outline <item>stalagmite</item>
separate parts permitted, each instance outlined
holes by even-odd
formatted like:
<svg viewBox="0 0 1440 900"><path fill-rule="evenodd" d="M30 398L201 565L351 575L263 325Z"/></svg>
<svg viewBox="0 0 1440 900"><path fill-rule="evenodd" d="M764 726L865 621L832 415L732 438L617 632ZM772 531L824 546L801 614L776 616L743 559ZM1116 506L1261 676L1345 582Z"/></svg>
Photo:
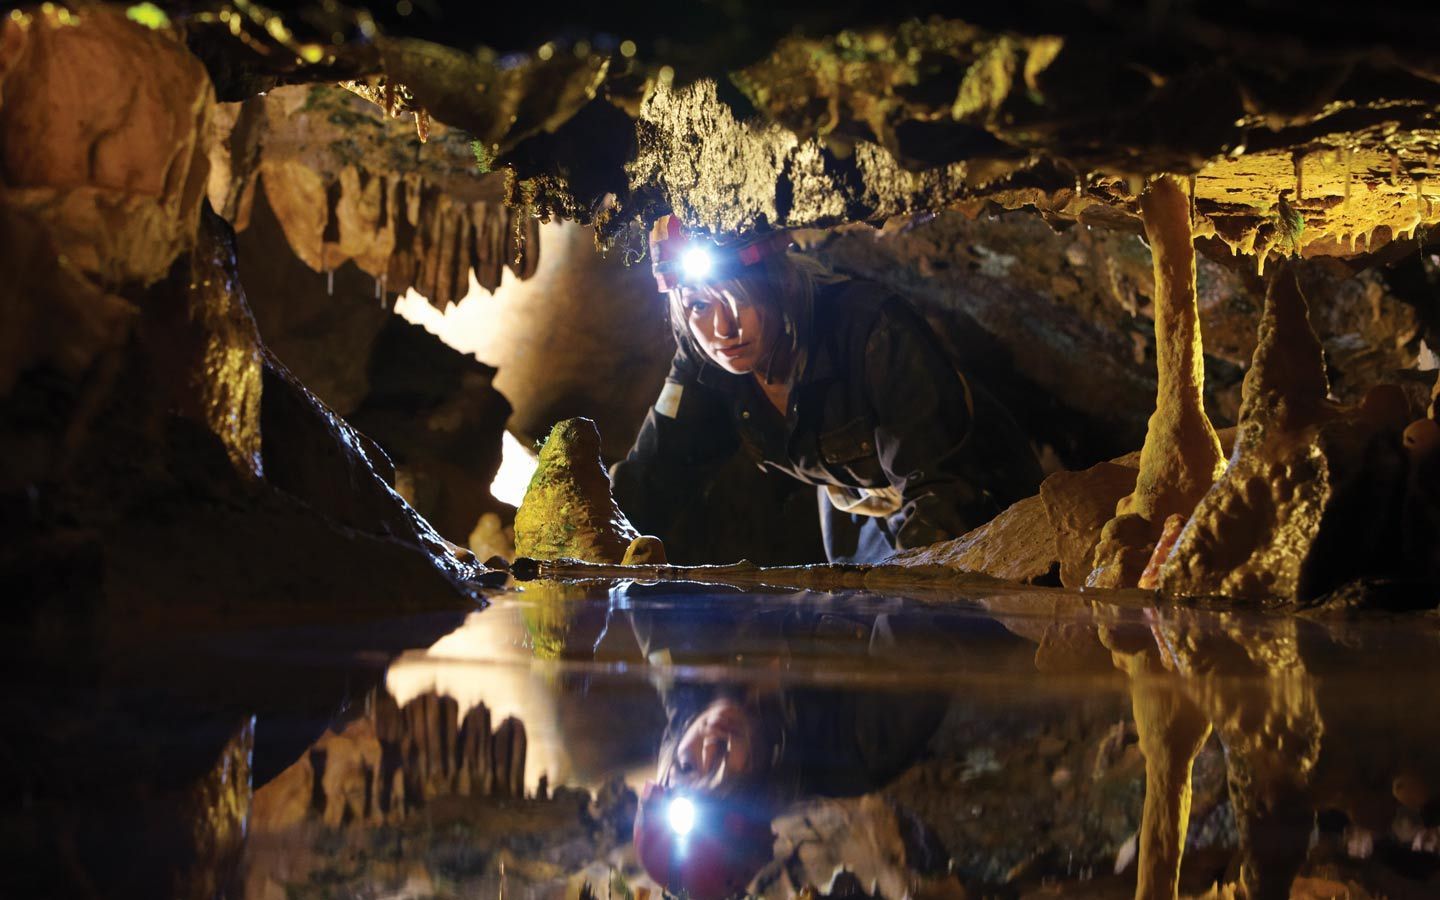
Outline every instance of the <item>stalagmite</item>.
<svg viewBox="0 0 1440 900"><path fill-rule="evenodd" d="M1383 563L1399 513L1393 508L1405 477L1399 426L1364 415L1364 409L1348 411L1330 401L1323 349L1309 322L1307 305L1291 266L1277 271L1268 291L1253 363L1245 378L1235 453L1222 479L1197 507L1158 579L1165 593L1307 601Z"/></svg>
<svg viewBox="0 0 1440 900"><path fill-rule="evenodd" d="M591 420L579 418L561 421L552 430L541 451L537 467L515 519L516 555L544 559L570 558L595 563L620 563L633 545L632 559L655 559L657 539L640 536L611 497L609 479L600 464L600 436Z"/></svg>
<svg viewBox="0 0 1440 900"><path fill-rule="evenodd" d="M1189 199L1174 178L1167 176L1155 180L1142 195L1140 205L1153 255L1156 290L1154 301L1158 376L1156 409L1150 420L1134 492L1117 503L1116 515L1106 526L1096 553L1089 585L1109 587L1134 586L1152 552L1165 518L1173 513L1187 516L1224 468L1220 442L1203 408L1203 357L1195 285L1195 259L1192 239Z"/></svg>

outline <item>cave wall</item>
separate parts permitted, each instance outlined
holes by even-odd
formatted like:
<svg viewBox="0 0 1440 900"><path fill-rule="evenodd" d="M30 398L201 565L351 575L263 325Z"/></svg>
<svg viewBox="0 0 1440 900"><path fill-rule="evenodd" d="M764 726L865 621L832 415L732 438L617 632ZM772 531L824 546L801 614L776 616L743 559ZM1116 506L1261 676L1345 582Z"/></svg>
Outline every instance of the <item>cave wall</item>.
<svg viewBox="0 0 1440 900"><path fill-rule="evenodd" d="M806 251L837 271L879 281L913 302L928 318L959 364L1004 400L1053 465L1080 469L1139 448L1155 397L1154 281L1149 250L1138 235L1077 225L1058 229L1026 211L975 217L954 211L899 220L880 230L865 227L802 233ZM1355 270L1334 260L1312 260L1296 265L1325 351L1334 397L1355 404L1378 383L1399 382L1419 410L1427 404L1434 373L1422 368L1421 345L1436 303L1423 289L1405 290L1385 268ZM1223 252L1218 259L1199 257L1197 290L1205 355L1206 410L1220 428L1235 424L1240 406L1240 381L1254 354L1264 283Z"/></svg>
<svg viewBox="0 0 1440 900"><path fill-rule="evenodd" d="M110 643L154 627L281 615L302 617L345 608L358 614L394 604L463 605L473 596L464 583L474 569L450 556L436 532L393 491L391 462L294 379L265 349L239 280L232 227L209 208L205 192L214 93L205 70L170 31L143 26L116 9L97 5L76 13L54 6L8 16L0 24L0 219L5 230L4 347L1 388L6 549L1 567L20 623L61 621ZM114 79L116 71L148 73L146 77Z"/></svg>
<svg viewBox="0 0 1440 900"><path fill-rule="evenodd" d="M554 222L539 226L539 241L543 250L537 270L525 281L509 275L492 295L473 289L462 302L441 312L428 308L424 298L408 297L397 306L399 313L437 333L448 345L496 367L495 386L515 408L508 427L528 446L544 436L555 422L575 416L591 417L600 429L604 458L610 462L626 454L644 414L659 392L674 351L664 297L657 293L647 265L627 264L618 252L602 256L596 248L592 229L571 223Z"/></svg>

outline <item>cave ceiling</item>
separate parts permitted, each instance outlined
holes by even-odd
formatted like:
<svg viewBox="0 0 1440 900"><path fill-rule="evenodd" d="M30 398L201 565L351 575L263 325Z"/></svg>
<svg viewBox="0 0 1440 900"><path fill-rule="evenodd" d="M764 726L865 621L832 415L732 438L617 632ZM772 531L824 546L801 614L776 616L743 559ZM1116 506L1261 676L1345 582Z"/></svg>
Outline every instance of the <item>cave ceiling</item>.
<svg viewBox="0 0 1440 900"><path fill-rule="evenodd" d="M458 208L461 232L515 231L511 218L487 225L475 205L503 202L523 217L558 217L594 224L601 243L642 253L641 225L670 210L711 231L822 227L951 209L974 214L999 208L1030 208L1059 228L1077 222L1140 232L1137 198L1148 178L1166 172L1190 178L1195 235L1206 253L1263 271L1266 261L1289 255L1370 258L1412 250L1440 218L1440 59L1440 8L1264 3L1023 2L947 7L919 3L831 4L819 11L732 0L727 3L548 5L540 12L490 12L417 2L364 6L323 1L280 12L250 3L139 5L179 30L210 72L221 100L244 100L289 83L345 83L421 139L449 141L451 171L425 182ZM426 270L401 255L399 267L372 259L361 267L412 284L440 303L464 294L460 275ZM390 205L408 159L399 154L372 166ZM523 269L523 237L485 240ZM306 133L310 141L356 142L341 124L334 135ZM331 151L327 171L365 170Z"/></svg>

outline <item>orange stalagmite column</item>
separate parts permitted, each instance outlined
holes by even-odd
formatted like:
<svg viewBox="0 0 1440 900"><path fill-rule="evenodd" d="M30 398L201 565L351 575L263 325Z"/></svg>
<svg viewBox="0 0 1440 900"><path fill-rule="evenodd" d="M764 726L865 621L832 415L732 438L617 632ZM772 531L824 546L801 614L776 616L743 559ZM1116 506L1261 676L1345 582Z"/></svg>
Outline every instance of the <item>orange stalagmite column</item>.
<svg viewBox="0 0 1440 900"><path fill-rule="evenodd" d="M1157 406L1149 421L1135 490L1117 504L1116 515L1104 528L1088 584L1105 587L1136 587L1167 517L1176 514L1187 517L1223 470L1224 460L1219 439L1203 408L1203 364L1189 198L1174 177L1160 176L1149 185L1140 198L1141 213L1152 252L1156 287L1154 305L1157 357Z"/></svg>

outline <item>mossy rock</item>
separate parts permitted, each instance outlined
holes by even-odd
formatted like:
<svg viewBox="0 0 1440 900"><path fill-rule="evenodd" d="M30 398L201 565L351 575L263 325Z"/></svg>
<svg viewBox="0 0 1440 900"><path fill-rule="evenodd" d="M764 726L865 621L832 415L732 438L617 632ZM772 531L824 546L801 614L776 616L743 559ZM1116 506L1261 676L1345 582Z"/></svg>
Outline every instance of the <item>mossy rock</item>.
<svg viewBox="0 0 1440 900"><path fill-rule="evenodd" d="M570 558L589 562L617 564L623 561L630 543L640 536L611 498L609 480L600 460L600 437L593 421L582 417L557 422L542 447L537 468L515 518L516 556L540 559Z"/></svg>

